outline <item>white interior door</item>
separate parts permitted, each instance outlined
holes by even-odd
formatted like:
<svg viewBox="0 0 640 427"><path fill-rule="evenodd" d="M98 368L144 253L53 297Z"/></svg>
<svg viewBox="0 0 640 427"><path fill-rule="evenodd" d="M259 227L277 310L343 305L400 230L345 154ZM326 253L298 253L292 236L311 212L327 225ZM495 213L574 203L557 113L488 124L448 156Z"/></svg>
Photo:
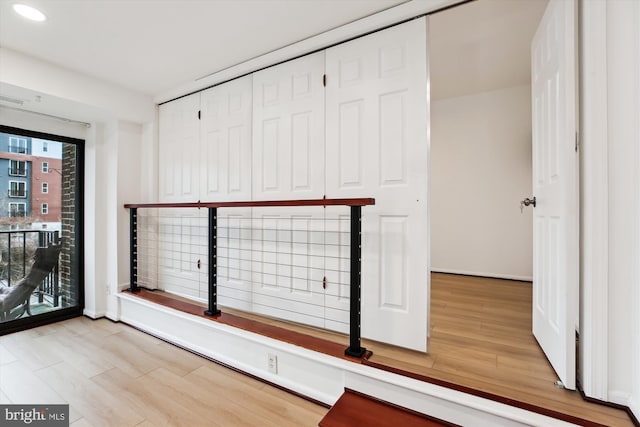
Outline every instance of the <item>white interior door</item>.
<svg viewBox="0 0 640 427"><path fill-rule="evenodd" d="M200 129L197 112L200 108L200 94L198 93L159 106L159 202L192 202L199 200L200 148ZM198 211L194 209L160 209L157 213L158 245L157 252L158 283L168 291L194 298L201 298L203 289L201 281L202 263L207 257L202 255L201 222ZM199 258L201 269L197 268ZM206 235L204 245L206 250Z"/></svg>
<svg viewBox="0 0 640 427"><path fill-rule="evenodd" d="M533 187L536 204L534 211L533 329L533 333L565 387L575 389L575 335L578 305L578 280L579 276L578 251L578 156L575 143L576 120L575 67L575 1L551 0L547 8L532 42L532 102L533 124Z"/></svg>
<svg viewBox="0 0 640 427"><path fill-rule="evenodd" d="M200 108L200 94L198 93L159 106L159 196L160 202L193 202L199 200L200 160L200 127L197 114Z"/></svg>
<svg viewBox="0 0 640 427"><path fill-rule="evenodd" d="M404 24L330 48L326 53L327 86L326 91L326 196L332 198L375 197L376 205L363 207L362 238L362 332L363 337L422 351L427 349L427 318L429 287L428 222L428 112L427 19L417 19ZM348 290L329 292L332 284L329 280L327 292L327 307L348 307ZM336 214L336 209L327 209L327 221Z"/></svg>
<svg viewBox="0 0 640 427"><path fill-rule="evenodd" d="M324 197L324 88L322 82L324 67L324 52L319 52L257 72L253 76L253 112L254 116L253 137L253 200L310 199Z"/></svg>
<svg viewBox="0 0 640 427"><path fill-rule="evenodd" d="M200 173L201 201L228 201L251 200L252 190L251 178L252 112L252 76L246 76L206 90L201 95L201 164ZM217 279L218 303L223 306L250 311L252 302L251 267L251 209L220 209L218 211L217 229L218 233L217 261L218 270ZM206 280L208 266L205 262L202 268ZM207 288L203 298L209 294Z"/></svg>
<svg viewBox="0 0 640 427"><path fill-rule="evenodd" d="M251 200L251 190L252 98L252 76L246 76L201 92L201 125L200 173L202 201L220 201Z"/></svg>
<svg viewBox="0 0 640 427"><path fill-rule="evenodd" d="M324 197L324 91L322 80L324 69L324 52L319 52L260 71L253 75L253 200L315 199ZM318 326L324 328L323 249L323 227L324 213L322 208L253 208L252 246L253 312Z"/></svg>

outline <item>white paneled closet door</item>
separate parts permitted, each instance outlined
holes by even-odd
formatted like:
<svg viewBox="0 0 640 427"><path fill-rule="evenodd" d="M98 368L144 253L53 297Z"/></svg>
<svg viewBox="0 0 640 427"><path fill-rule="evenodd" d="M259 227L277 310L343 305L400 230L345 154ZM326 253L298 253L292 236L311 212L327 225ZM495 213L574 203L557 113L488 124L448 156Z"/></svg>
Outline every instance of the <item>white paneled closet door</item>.
<svg viewBox="0 0 640 427"><path fill-rule="evenodd" d="M198 93L161 105L159 109L159 196L160 202L190 202L197 201L199 197L200 165L200 127L198 117L198 112L200 108L200 94Z"/></svg>
<svg viewBox="0 0 640 427"><path fill-rule="evenodd" d="M251 200L252 90L252 76L246 76L203 91L201 97L201 197L203 201L228 201ZM250 311L252 302L251 293L251 208L219 208L218 213L218 276L218 303L223 306ZM204 280L204 287L201 291L201 298L207 298L208 292L207 284ZM204 278L207 278L208 264L203 265Z"/></svg>
<svg viewBox="0 0 640 427"><path fill-rule="evenodd" d="M201 184L203 201L251 200L251 190L252 96L252 76L246 76L212 88L201 93Z"/></svg>
<svg viewBox="0 0 640 427"><path fill-rule="evenodd" d="M326 51L327 86L326 91L326 194L328 198L374 197L377 205L363 207L362 240L362 333L364 337L426 352L429 275L428 230L428 187L427 178L428 156L428 125L429 115L427 55L427 19L416 20L336 46ZM327 289L327 306L347 308L346 289L330 293ZM345 210L327 209L327 217L345 214Z"/></svg>
<svg viewBox="0 0 640 427"><path fill-rule="evenodd" d="M324 53L320 52L256 72L253 77L253 200L314 199L324 196L324 89L322 81L324 70ZM324 291L322 285L324 263L323 232L324 213L322 208L253 208L253 311L324 328Z"/></svg>
<svg viewBox="0 0 640 427"><path fill-rule="evenodd" d="M162 203L198 201L200 195L199 177L200 163L200 127L198 117L200 106L200 94L195 94L161 105L159 110L159 198ZM202 246L206 244L206 234L203 242L201 235L202 220L197 209L158 209L156 218L159 236L158 247L158 282L160 288L182 295L195 298L200 298L202 265L198 270L198 260L202 260Z"/></svg>

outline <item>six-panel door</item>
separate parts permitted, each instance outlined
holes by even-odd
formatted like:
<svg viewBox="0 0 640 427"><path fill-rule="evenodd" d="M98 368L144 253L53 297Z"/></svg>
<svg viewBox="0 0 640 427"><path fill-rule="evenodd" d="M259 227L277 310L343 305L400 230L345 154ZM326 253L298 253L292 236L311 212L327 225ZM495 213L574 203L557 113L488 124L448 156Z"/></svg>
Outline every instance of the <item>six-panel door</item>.
<svg viewBox="0 0 640 427"><path fill-rule="evenodd" d="M363 208L362 234L362 333L364 337L426 352L429 273L427 188L428 146L427 132L428 114L426 30L426 20L420 19L330 48L326 53L327 88L326 93L326 194L328 198L375 197L376 205ZM344 307L347 301L340 290L327 297L327 306ZM333 280L329 280L329 292L333 286Z"/></svg>
<svg viewBox="0 0 640 427"><path fill-rule="evenodd" d="M253 78L253 200L318 199L323 197L325 172L324 159L324 90L322 82L324 67L324 52L319 52L254 73ZM324 212L322 208L271 208L253 208L252 270L253 278L253 311L259 313L325 328L323 276L324 266Z"/></svg>
<svg viewBox="0 0 640 427"><path fill-rule="evenodd" d="M200 173L201 191L200 200L205 201L226 201L251 200L252 170L251 166L252 140L252 76L246 76L201 92L200 146ZM217 212L218 216L217 274L218 298L219 305L250 311L252 306L251 261L251 208L229 209L220 208ZM204 262L204 272L208 271L208 262ZM207 298L206 291L202 297Z"/></svg>

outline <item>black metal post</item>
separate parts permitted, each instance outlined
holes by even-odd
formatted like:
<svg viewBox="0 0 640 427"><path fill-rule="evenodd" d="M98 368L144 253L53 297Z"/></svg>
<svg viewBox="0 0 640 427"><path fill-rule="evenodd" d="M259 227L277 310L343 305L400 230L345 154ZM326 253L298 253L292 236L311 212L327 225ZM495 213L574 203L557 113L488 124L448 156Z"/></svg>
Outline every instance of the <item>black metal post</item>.
<svg viewBox="0 0 640 427"><path fill-rule="evenodd" d="M10 287L11 285L11 274L12 270L11 259L11 233L7 233L8 241L8 247L7 251L8 255L8 260L7 271L8 269L7 286Z"/></svg>
<svg viewBox="0 0 640 427"><path fill-rule="evenodd" d="M22 259L23 269L23 277L27 276L26 275L26 232L24 231L22 231L23 243Z"/></svg>
<svg viewBox="0 0 640 427"><path fill-rule="evenodd" d="M60 302L59 287L59 260L54 267L53 276L53 295L54 307L58 307Z"/></svg>
<svg viewBox="0 0 640 427"><path fill-rule="evenodd" d="M361 206L351 206L351 216L350 220L351 224L350 235L350 345L345 351L345 355L359 358L363 356L366 350L361 344Z"/></svg>
<svg viewBox="0 0 640 427"><path fill-rule="evenodd" d="M214 208L208 208L208 309L203 313L208 316L214 316L221 313L217 306L217 208L213 207Z"/></svg>
<svg viewBox="0 0 640 427"><path fill-rule="evenodd" d="M135 292L139 291L137 280L137 267L138 263L137 256L137 241L138 243L137 234L137 208L130 208L130 285L129 292Z"/></svg>

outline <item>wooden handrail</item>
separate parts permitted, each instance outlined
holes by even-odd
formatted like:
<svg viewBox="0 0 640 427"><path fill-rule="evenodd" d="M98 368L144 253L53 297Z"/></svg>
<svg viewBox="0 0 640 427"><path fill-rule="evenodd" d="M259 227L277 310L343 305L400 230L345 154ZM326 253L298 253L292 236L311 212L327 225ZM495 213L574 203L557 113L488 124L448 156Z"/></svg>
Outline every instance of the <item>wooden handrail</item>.
<svg viewBox="0 0 640 427"><path fill-rule="evenodd" d="M286 206L290 207L301 206L364 206L375 205L375 198L330 199L324 198L322 199L292 200L256 201L239 201L217 202L202 202L170 203L125 204L124 207L128 209L135 208L213 208L236 207L271 207Z"/></svg>

